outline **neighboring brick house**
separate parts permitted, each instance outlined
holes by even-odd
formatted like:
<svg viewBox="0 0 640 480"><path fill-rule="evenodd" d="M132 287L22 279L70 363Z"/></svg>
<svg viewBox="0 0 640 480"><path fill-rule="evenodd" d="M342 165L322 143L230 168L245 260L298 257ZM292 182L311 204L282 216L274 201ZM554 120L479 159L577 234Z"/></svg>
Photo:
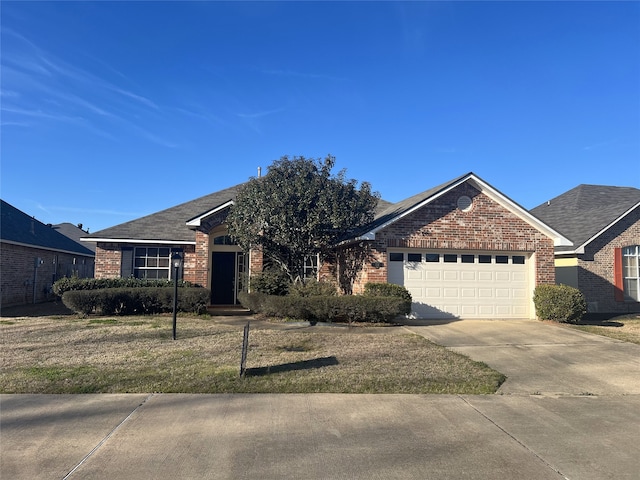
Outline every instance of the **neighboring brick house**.
<svg viewBox="0 0 640 480"><path fill-rule="evenodd" d="M555 250L556 280L560 283L576 287L582 291L588 304L588 311L594 313L623 313L640 311L640 190L632 187L625 187L590 185L579 185L571 190L531 210L534 215L560 231L573 242L573 246L557 246Z"/></svg>
<svg viewBox="0 0 640 480"><path fill-rule="evenodd" d="M64 276L93 277L94 254L90 249L56 230L52 225L45 225L4 201L1 201L0 212L1 219L0 234L1 307L41 302L53 298L51 287L54 281Z"/></svg>
<svg viewBox="0 0 640 480"><path fill-rule="evenodd" d="M353 287L354 292L361 292L366 281L387 282L405 285L413 295L413 316L423 318L533 318L532 292L537 284L555 282L553 246L570 245L568 240L474 174L470 173L395 204L381 202L373 223L359 228L355 234L336 247L337 257L347 248L359 248L366 243L371 246L370 258L362 264ZM176 251L183 253L185 261L180 277L212 289L211 304L237 304L237 294L243 287L241 280L245 274L262 271L262 256L257 252L243 252L228 235L225 220L240 185L87 236L82 240L96 242L96 277L132 276L170 279L169 257ZM340 270L340 262L332 268L310 264L310 269L326 274Z"/></svg>

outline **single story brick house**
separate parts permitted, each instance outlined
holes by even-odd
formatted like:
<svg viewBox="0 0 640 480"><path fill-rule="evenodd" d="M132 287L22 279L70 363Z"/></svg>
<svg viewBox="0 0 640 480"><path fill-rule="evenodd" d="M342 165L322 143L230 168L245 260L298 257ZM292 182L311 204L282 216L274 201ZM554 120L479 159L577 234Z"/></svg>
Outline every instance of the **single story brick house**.
<svg viewBox="0 0 640 480"><path fill-rule="evenodd" d="M2 307L42 302L54 298L51 288L55 280L64 276L93 277L94 253L86 246L63 234L54 225L46 225L4 201L0 202L0 263L1 303Z"/></svg>
<svg viewBox="0 0 640 480"><path fill-rule="evenodd" d="M594 313L617 313L640 312L640 188L592 185L582 184L531 210L534 215L561 232L573 242L573 246L559 245L555 248L556 282L579 288L584 295L588 305L588 311Z"/></svg>
<svg viewBox="0 0 640 480"><path fill-rule="evenodd" d="M389 282L406 286L413 296L413 316L419 318L535 318L531 295L536 285L555 283L554 247L572 246L569 240L473 173L469 173L395 204L381 201L373 223L358 227L352 237L336 246L337 250L369 243L372 247L370 259L364 262L352 290L360 292L366 282ZM243 252L228 235L225 219L241 184L150 215L88 235L82 240L96 243L96 278L120 277L171 278L169 263L172 252L182 252L184 260L180 278L211 288L211 305L236 305L244 274L262 271L263 261L260 251ZM332 270L313 263L309 266L318 274Z"/></svg>

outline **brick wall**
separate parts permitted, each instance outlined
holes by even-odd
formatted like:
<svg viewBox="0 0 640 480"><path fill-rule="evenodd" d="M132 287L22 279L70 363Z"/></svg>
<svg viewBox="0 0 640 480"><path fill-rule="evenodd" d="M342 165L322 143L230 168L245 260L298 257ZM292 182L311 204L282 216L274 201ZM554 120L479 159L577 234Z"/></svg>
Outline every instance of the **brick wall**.
<svg viewBox="0 0 640 480"><path fill-rule="evenodd" d="M591 311L598 312L619 313L636 312L640 311L640 302L616 302L614 296L614 278L613 274L614 262L614 249L640 244L640 208L637 209L616 225L585 247L585 253L578 256L578 287L583 293Z"/></svg>
<svg viewBox="0 0 640 480"><path fill-rule="evenodd" d="M1 305L6 306L36 303L54 299L51 289L54 281L64 276L69 276L75 272L79 276L91 276L93 269L93 258L80 255L76 255L18 245L9 244L2 242L0 246L0 260L1 270L0 279ZM36 258L40 258L42 262L38 267L36 272Z"/></svg>
<svg viewBox="0 0 640 480"><path fill-rule="evenodd" d="M185 249L186 258L188 258L188 264L185 260L184 279L193 282L206 288L209 287L208 282L210 264L209 255L209 235L198 230L196 233L196 245L190 249L190 253L186 254L187 250Z"/></svg>
<svg viewBox="0 0 640 480"><path fill-rule="evenodd" d="M464 184L426 206L406 216L377 234L374 244L374 259L384 264L382 268L375 268L367 261L358 285L354 285L354 291L360 291L366 281L387 281L387 249L392 248L406 248L475 251L499 251L535 253L535 284L554 283L555 277L553 240L547 237L536 229L470 185ZM473 208L465 213L457 208L457 199L462 195L466 195L473 199Z"/></svg>
<svg viewBox="0 0 640 480"><path fill-rule="evenodd" d="M95 266L95 278L119 278L121 275L121 245L116 243L97 243L96 249Z"/></svg>

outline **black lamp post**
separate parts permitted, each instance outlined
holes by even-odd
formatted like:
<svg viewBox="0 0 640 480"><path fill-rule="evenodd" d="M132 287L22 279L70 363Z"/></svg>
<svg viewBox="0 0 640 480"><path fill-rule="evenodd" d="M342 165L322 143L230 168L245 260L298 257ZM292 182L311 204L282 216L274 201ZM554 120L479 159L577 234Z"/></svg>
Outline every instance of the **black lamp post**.
<svg viewBox="0 0 640 480"><path fill-rule="evenodd" d="M177 309L178 283L178 274L180 266L182 261L182 257L180 253L176 252L172 256L172 265L174 269L173 273L174 283L173 313L173 340L176 340Z"/></svg>

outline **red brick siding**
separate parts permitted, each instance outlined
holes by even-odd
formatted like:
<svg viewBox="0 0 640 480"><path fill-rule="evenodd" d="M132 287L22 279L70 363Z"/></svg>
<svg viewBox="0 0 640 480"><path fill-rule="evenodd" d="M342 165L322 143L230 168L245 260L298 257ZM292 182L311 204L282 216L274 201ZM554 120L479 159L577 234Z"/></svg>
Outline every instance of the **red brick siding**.
<svg viewBox="0 0 640 480"><path fill-rule="evenodd" d="M86 274L91 275L93 268L93 258L89 257L18 245L9 244L2 242L0 246L0 259L1 271L0 280L1 302L2 306L16 305L47 301L55 298L51 291L51 286L55 280L64 276L69 276L74 273L82 277ZM42 263L37 269L37 275L34 275L36 258L42 259ZM34 276L36 281L35 290L35 302L34 301Z"/></svg>
<svg viewBox="0 0 640 480"><path fill-rule="evenodd" d="M196 244L193 248L193 253L189 255L189 269L185 264L184 275L185 280L191 281L206 288L210 286L208 283L209 279L209 239L209 235L200 231L196 231Z"/></svg>
<svg viewBox="0 0 640 480"><path fill-rule="evenodd" d="M555 283L555 272L552 240L484 194L466 183L426 206L410 214L378 233L374 245L374 256L385 265L377 270L367 261L360 282L387 280L387 250L394 247L407 248L476 251L502 251L535 253L535 284ZM457 199L462 195L466 195L473 199L473 208L467 212L460 211L457 207ZM361 290L364 284L354 286L354 291Z"/></svg>
<svg viewBox="0 0 640 480"><path fill-rule="evenodd" d="M96 249L95 266L95 278L119 278L121 275L121 245L114 243L97 243Z"/></svg>
<svg viewBox="0 0 640 480"><path fill-rule="evenodd" d="M187 281L206 287L206 275L204 280L196 274L197 270L196 266L199 262L196 251L197 249L197 245L183 245L183 280Z"/></svg>
<svg viewBox="0 0 640 480"><path fill-rule="evenodd" d="M584 248L586 253L578 256L578 287L582 292L591 309L598 312L623 313L640 311L640 302L615 302L614 271L614 249L640 244L640 208L637 209L616 225Z"/></svg>

